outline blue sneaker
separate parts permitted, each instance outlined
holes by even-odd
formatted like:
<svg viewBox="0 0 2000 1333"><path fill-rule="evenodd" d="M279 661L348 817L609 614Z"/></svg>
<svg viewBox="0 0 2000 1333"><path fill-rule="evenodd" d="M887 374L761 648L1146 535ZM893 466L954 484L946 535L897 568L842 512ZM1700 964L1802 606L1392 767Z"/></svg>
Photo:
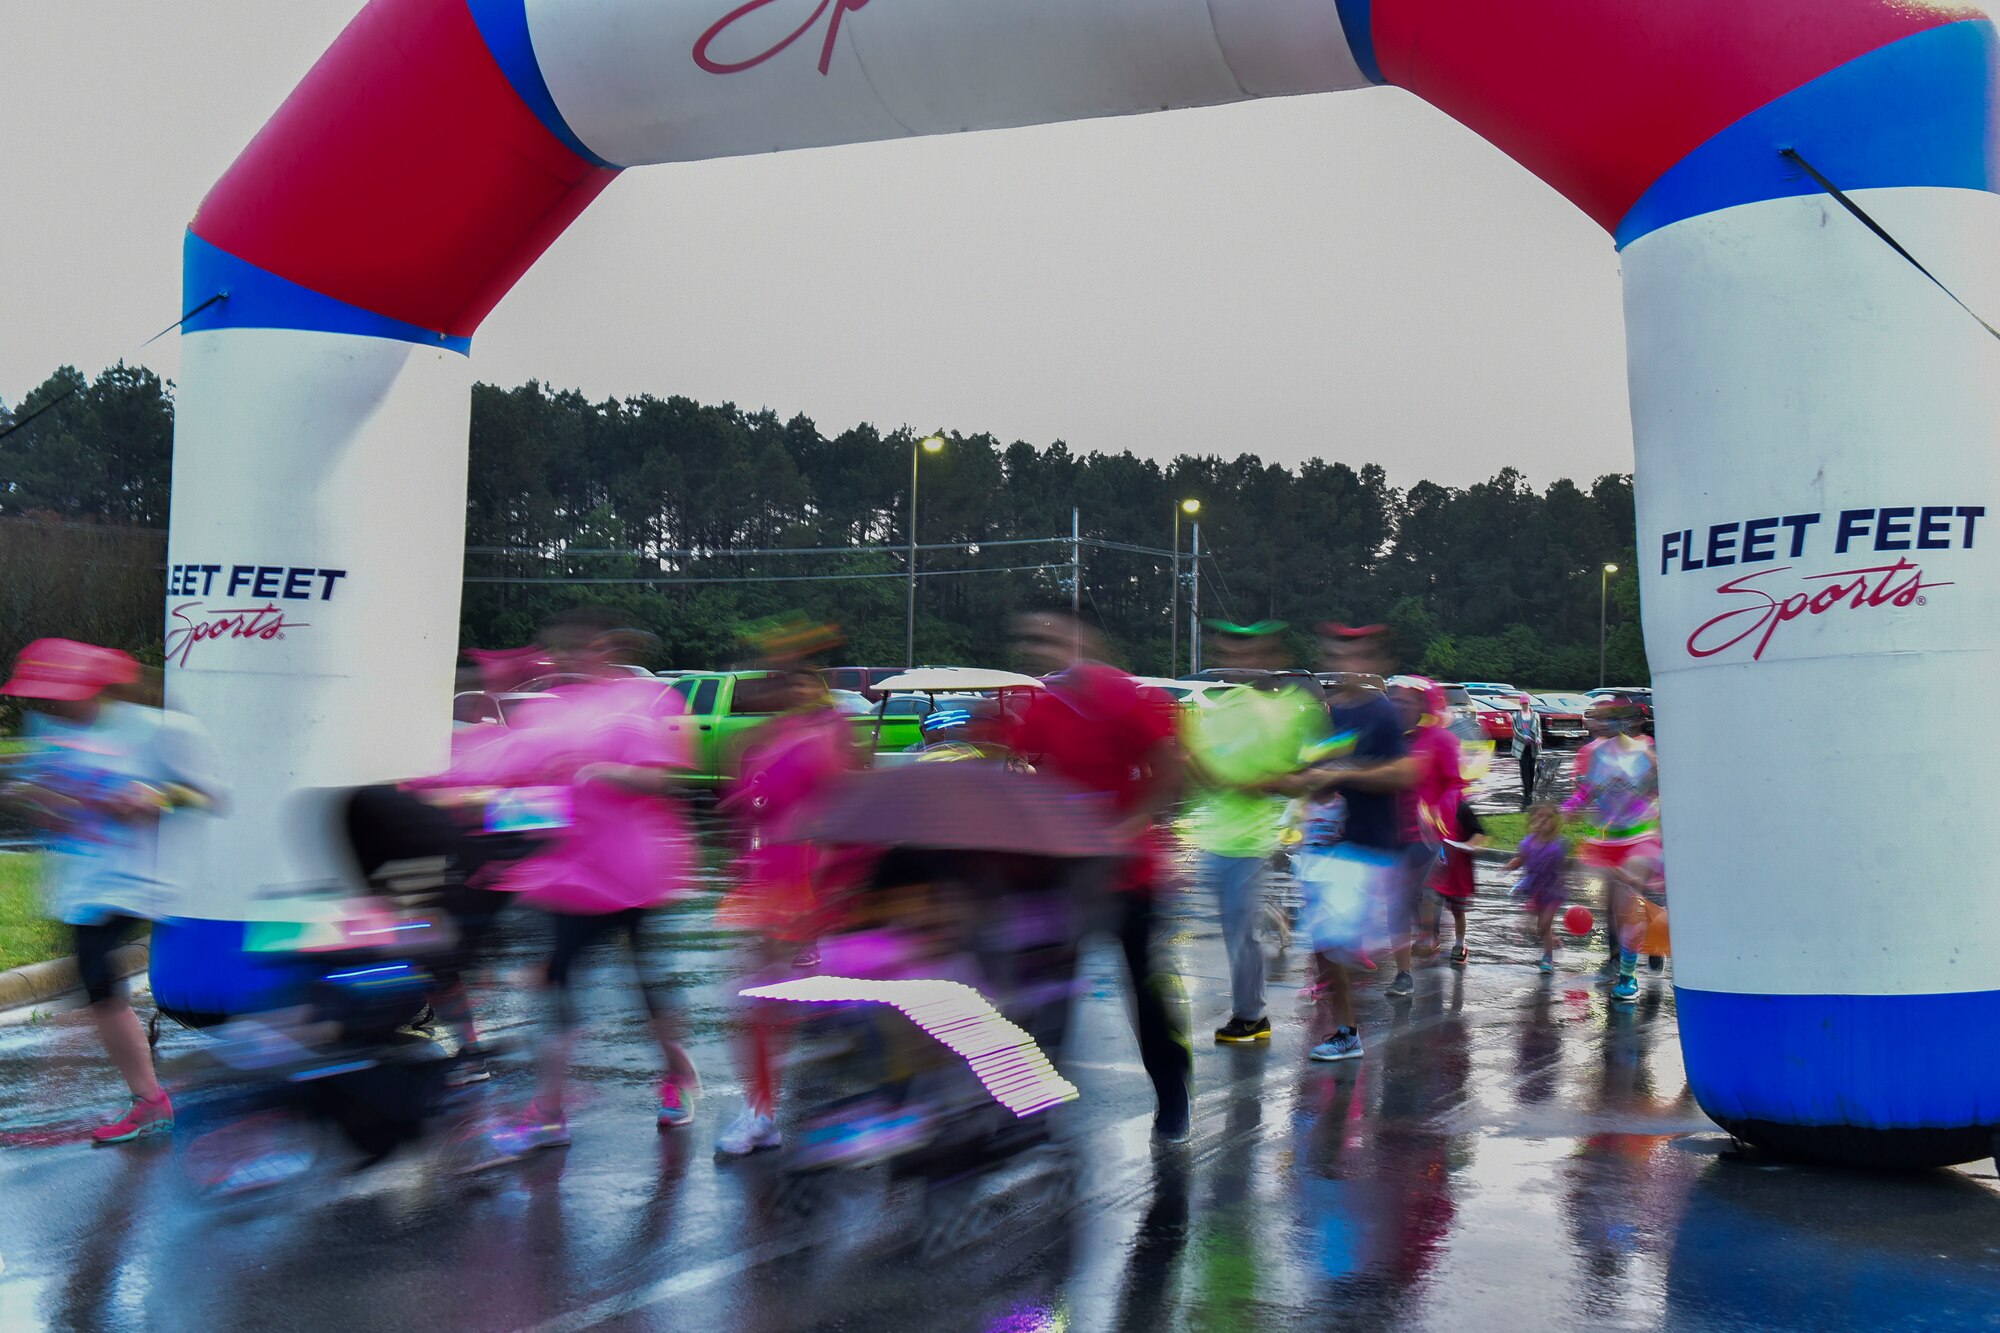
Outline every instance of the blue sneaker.
<svg viewBox="0 0 2000 1333"><path fill-rule="evenodd" d="M1545 953L1541 958L1538 965L1538 970L1543 976L1552 975L1556 970L1551 954Z"/></svg>
<svg viewBox="0 0 2000 1333"><path fill-rule="evenodd" d="M1629 1001L1635 998L1638 992L1638 983L1635 974L1628 972L1621 975L1611 990L1611 994L1614 999L1620 1001Z"/></svg>
<svg viewBox="0 0 2000 1333"><path fill-rule="evenodd" d="M1361 1058L1364 1052L1358 1033L1352 1029L1343 1028L1313 1047L1308 1058L1316 1062L1331 1062Z"/></svg>

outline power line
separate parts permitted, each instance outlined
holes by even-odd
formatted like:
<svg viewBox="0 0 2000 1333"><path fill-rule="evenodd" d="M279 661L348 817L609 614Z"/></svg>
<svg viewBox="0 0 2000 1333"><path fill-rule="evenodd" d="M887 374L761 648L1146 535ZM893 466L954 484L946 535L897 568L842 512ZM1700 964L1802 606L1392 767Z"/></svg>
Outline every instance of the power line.
<svg viewBox="0 0 2000 1333"><path fill-rule="evenodd" d="M544 551L524 547L466 546L467 555L520 556L542 559L558 559L572 556L623 557L642 559L719 559L735 557L885 554L904 554L910 549L907 544L822 547L754 548L661 548L657 549L564 547L558 550ZM1079 542L1082 546L1170 558L1174 554L1171 550L1094 538L1062 537L997 539L917 545L919 551L956 551L1036 545L1071 545Z"/></svg>
<svg viewBox="0 0 2000 1333"><path fill-rule="evenodd" d="M572 556L618 556L649 559L690 558L694 559L757 556L871 554L904 554L910 549L907 544L823 547L751 548L662 548L658 549L565 547L554 551L540 551L524 547L469 546L465 548L468 555L519 555L550 559ZM1070 537L1054 538L1001 539L950 543L919 544L918 551L965 550L1043 544L1070 544Z"/></svg>
<svg viewBox="0 0 2000 1333"><path fill-rule="evenodd" d="M462 582L473 584L541 585L553 586L602 585L637 586L707 584L842 581L878 579L907 579L911 575L906 571L864 573L803 575L754 575L699 577L620 578L616 577L534 577L466 576ZM1068 562L1009 567L957 570L919 570L915 577L928 578L1070 569Z"/></svg>

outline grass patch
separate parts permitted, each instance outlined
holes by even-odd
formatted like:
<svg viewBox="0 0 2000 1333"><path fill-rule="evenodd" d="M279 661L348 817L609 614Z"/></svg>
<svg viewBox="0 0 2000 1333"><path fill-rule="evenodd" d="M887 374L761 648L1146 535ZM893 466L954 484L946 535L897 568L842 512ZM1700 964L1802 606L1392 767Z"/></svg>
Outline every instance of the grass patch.
<svg viewBox="0 0 2000 1333"><path fill-rule="evenodd" d="M70 953L68 931L44 915L38 887L40 856L28 854L0 854L0 971Z"/></svg>
<svg viewBox="0 0 2000 1333"><path fill-rule="evenodd" d="M1479 818L1486 831L1492 847L1510 853L1516 850L1520 842L1527 833L1527 813L1480 814Z"/></svg>

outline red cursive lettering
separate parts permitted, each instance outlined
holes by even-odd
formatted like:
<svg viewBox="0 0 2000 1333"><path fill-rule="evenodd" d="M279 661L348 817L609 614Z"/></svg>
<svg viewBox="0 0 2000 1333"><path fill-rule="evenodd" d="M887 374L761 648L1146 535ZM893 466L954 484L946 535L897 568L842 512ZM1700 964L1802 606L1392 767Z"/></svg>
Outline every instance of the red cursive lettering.
<svg viewBox="0 0 2000 1333"><path fill-rule="evenodd" d="M202 602L187 602L170 608L170 616L179 625L168 628L165 658L185 668L194 646L203 642L223 638L270 640L282 638L287 629L306 627L306 622L287 621L275 602L256 608L205 609Z"/></svg>
<svg viewBox="0 0 2000 1333"><path fill-rule="evenodd" d="M735 61L717 61L708 54L712 43L741 19L776 2L776 0L747 0L714 23L697 40L692 51L694 62L708 73L723 75L736 73L755 67L777 56L803 36L831 9L831 15L818 65L821 75L828 74L841 24L845 15L865 7L869 0L819 0L803 23L773 46L746 59Z"/></svg>
<svg viewBox="0 0 2000 1333"><path fill-rule="evenodd" d="M1884 606L1905 607L1922 603L1925 590L1952 585L1949 582L1924 582L1922 569L1901 558L1892 564L1801 576L1820 586L1777 596L1752 582L1792 568L1782 566L1742 575L1717 587L1716 592L1750 599L1747 604L1734 606L1698 626L1688 637L1685 648L1692 657L1705 658L1724 652L1761 633L1750 656L1758 661L1781 625L1807 615L1817 616L1842 606L1857 610Z"/></svg>

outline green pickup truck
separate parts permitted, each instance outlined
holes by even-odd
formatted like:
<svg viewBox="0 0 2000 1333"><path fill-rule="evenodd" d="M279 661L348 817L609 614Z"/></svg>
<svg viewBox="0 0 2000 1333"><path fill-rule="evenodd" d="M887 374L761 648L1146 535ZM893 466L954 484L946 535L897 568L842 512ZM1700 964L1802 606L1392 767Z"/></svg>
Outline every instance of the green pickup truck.
<svg viewBox="0 0 2000 1333"><path fill-rule="evenodd" d="M780 690L764 682L775 680L769 672L691 672L680 675L668 688L682 697L684 712L668 724L669 731L692 734L694 769L680 780L698 788L719 789L732 778L749 733L779 711ZM878 739L876 712L850 715L856 734L866 749L877 752L906 749L921 739L921 719L930 709L929 701L920 697L897 697L886 701L888 715L883 719Z"/></svg>

